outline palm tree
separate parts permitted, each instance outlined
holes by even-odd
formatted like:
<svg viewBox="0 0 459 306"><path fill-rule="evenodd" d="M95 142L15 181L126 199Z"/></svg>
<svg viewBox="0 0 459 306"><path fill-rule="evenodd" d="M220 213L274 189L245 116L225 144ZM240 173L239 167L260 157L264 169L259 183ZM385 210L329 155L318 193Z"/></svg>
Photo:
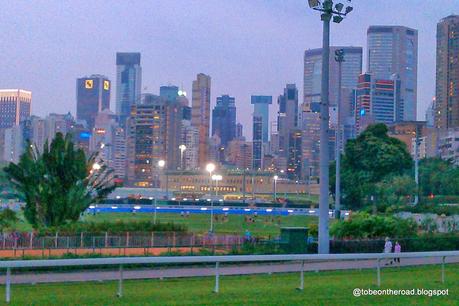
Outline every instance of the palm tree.
<svg viewBox="0 0 459 306"><path fill-rule="evenodd" d="M70 134L64 135L58 132L50 145L46 140L41 153L34 145L28 144L26 151L21 157L18 164L10 163L4 170L15 188L25 201L24 214L27 220L35 227L44 226L55 226L78 220L80 216L91 204L99 202L105 198L115 187L112 181L112 170L108 168L96 153L87 158L83 150L75 147Z"/></svg>

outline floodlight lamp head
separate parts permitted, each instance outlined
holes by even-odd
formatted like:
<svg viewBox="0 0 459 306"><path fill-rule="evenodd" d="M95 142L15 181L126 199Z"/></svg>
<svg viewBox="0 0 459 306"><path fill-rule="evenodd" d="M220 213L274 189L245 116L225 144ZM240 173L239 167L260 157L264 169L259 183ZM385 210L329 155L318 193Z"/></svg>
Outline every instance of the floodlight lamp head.
<svg viewBox="0 0 459 306"><path fill-rule="evenodd" d="M352 12L353 8L352 6L348 6L347 8L346 6L345 13L346 15L351 12Z"/></svg>
<svg viewBox="0 0 459 306"><path fill-rule="evenodd" d="M343 10L344 6L345 5L341 3L337 3L335 6L335 10L338 12L341 12Z"/></svg>
<svg viewBox="0 0 459 306"><path fill-rule="evenodd" d="M342 16L336 15L334 16L333 17L333 22L336 23L340 23L344 18Z"/></svg>
<svg viewBox="0 0 459 306"><path fill-rule="evenodd" d="M309 7L312 8L316 8L320 5L320 1L318 0L308 0Z"/></svg>

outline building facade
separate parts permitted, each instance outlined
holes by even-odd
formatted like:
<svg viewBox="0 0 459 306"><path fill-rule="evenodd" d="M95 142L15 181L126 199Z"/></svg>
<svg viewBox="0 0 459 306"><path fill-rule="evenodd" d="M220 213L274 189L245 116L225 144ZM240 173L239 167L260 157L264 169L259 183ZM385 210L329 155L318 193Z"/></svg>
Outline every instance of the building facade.
<svg viewBox="0 0 459 306"><path fill-rule="evenodd" d="M100 75L92 75L89 77L78 78L76 84L76 93L77 107L76 116L77 120L85 120L89 129L93 128L95 123L95 119L98 113L106 109L110 110L110 98L111 82L107 77Z"/></svg>
<svg viewBox="0 0 459 306"><path fill-rule="evenodd" d="M20 89L0 89L0 129L9 128L18 125L23 121L30 117L31 110L32 96L32 92Z"/></svg>
<svg viewBox="0 0 459 306"><path fill-rule="evenodd" d="M235 98L228 95L223 95L216 98L216 105L212 112L212 136L216 135L220 138L220 143L223 147L227 147L228 142L236 138L236 113Z"/></svg>
<svg viewBox="0 0 459 306"><path fill-rule="evenodd" d="M191 122L194 127L198 129L199 133L198 158L198 166L204 169L205 165L209 160L209 136L210 114L211 77L200 72L192 84L192 118Z"/></svg>
<svg viewBox="0 0 459 306"><path fill-rule="evenodd" d="M400 116L402 121L412 121L416 120L417 106L417 72L418 50L418 34L417 30L401 26L370 26L367 31L367 72L371 74L375 79L384 80L390 80L395 76L401 81L400 94Z"/></svg>
<svg viewBox="0 0 459 306"><path fill-rule="evenodd" d="M436 93L434 127L441 129L455 128L459 127L459 15L451 15L441 20L437 25L436 76Z"/></svg>
<svg viewBox="0 0 459 306"><path fill-rule="evenodd" d="M288 154L289 143L289 136L290 130L298 128L298 91L295 84L287 84L284 89L284 93L278 97L278 103L279 107L277 124L277 128L279 136L279 148L278 155L281 157L287 158Z"/></svg>
<svg viewBox="0 0 459 306"><path fill-rule="evenodd" d="M131 107L133 105L140 101L141 87L141 64L140 66L141 57L141 53L117 53L116 56L117 76L116 83L116 114L119 116L120 124L124 127L128 116L130 115Z"/></svg>

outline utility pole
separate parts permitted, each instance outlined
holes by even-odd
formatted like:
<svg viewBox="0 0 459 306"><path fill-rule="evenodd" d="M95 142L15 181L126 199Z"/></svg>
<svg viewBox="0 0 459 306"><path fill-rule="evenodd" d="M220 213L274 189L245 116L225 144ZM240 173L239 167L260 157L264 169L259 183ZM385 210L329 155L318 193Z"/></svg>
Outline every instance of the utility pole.
<svg viewBox="0 0 459 306"><path fill-rule="evenodd" d="M335 139L336 143L335 148L336 148L335 159L336 163L335 178L335 218L340 221L340 205L341 195L340 180L341 140L341 104L342 74L342 64L345 60L344 59L344 49L339 49L335 51L335 59L338 63L338 84L337 107L337 120L336 135Z"/></svg>
<svg viewBox="0 0 459 306"><path fill-rule="evenodd" d="M415 146L414 150L415 160L415 175L416 191L413 205L417 205L419 201L419 153L419 149L421 128L420 124L416 124Z"/></svg>

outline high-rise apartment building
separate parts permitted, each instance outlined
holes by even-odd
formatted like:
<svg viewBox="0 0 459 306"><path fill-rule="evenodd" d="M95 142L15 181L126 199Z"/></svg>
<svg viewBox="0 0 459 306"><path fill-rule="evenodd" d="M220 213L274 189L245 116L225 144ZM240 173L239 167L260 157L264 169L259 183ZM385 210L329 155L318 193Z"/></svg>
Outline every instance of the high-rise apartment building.
<svg viewBox="0 0 459 306"><path fill-rule="evenodd" d="M216 98L216 105L212 112L212 136L217 135L220 140L220 146L227 147L228 142L232 140L236 137L236 113L235 98L228 95L223 95Z"/></svg>
<svg viewBox="0 0 459 306"><path fill-rule="evenodd" d="M77 120L85 120L90 130L94 127L95 119L98 113L106 109L110 109L110 98L111 82L107 77L100 75L92 75L89 77L78 78L76 84L76 91L77 107L76 116Z"/></svg>
<svg viewBox="0 0 459 306"><path fill-rule="evenodd" d="M256 170L258 169L262 169L263 147L263 117L260 115L255 115L252 117L253 121L253 130L252 134L253 138L252 142L253 154L252 152L253 159L253 163L252 168Z"/></svg>
<svg viewBox="0 0 459 306"><path fill-rule="evenodd" d="M435 121L434 126L440 129L456 128L459 127L459 15L452 15L443 19L437 24L436 77Z"/></svg>
<svg viewBox="0 0 459 306"><path fill-rule="evenodd" d="M205 165L209 160L208 145L209 147L209 136L210 114L211 77L200 72L192 84L192 118L191 122L193 126L197 128L199 132L198 159L198 165L204 170Z"/></svg>
<svg viewBox="0 0 459 306"><path fill-rule="evenodd" d="M371 74L373 78L380 80L400 79L400 121L412 121L416 120L417 104L417 71L418 49L418 34L417 30L402 26L370 26L367 31L367 58L368 62L367 69L367 73Z"/></svg>
<svg viewBox="0 0 459 306"><path fill-rule="evenodd" d="M32 93L28 91L20 89L0 89L0 129L9 128L19 124L30 116L31 111Z"/></svg>
<svg viewBox="0 0 459 306"><path fill-rule="evenodd" d="M141 86L141 67L140 63L141 57L141 53L117 53L116 56L117 76L116 83L116 113L119 117L121 126L125 126L126 120L130 113L132 104L133 105L140 102Z"/></svg>

